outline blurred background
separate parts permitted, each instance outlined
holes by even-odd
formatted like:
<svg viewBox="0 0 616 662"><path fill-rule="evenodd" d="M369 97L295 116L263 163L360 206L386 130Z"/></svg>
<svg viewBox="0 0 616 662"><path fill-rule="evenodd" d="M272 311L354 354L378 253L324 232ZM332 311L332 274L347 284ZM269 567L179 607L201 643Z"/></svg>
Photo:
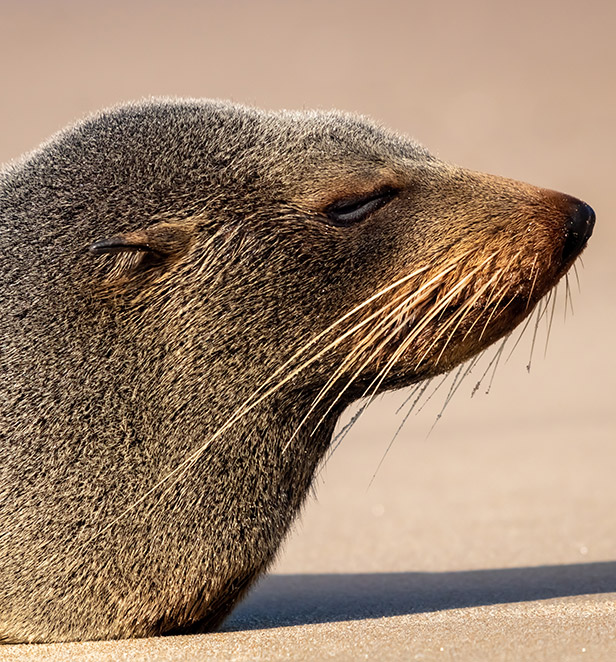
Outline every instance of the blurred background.
<svg viewBox="0 0 616 662"><path fill-rule="evenodd" d="M549 0L438 2L342 0L283 1L249 0L121 0L0 0L0 162L19 156L68 123L103 106L154 95L223 98L267 108L336 108L363 113L420 141L441 158L469 168L499 174L570 193L593 206L599 220L579 270L581 292L572 278L573 315L563 309L563 286L545 357L546 325L541 323L530 373L528 369L532 326L509 361L499 365L489 396L483 387L470 398L480 370L464 382L429 437L429 432L449 388L445 384L421 413L410 418L368 486L404 414L395 412L407 395L398 393L381 398L361 417L322 473L316 495L281 555L275 573L340 573L424 570L440 571L615 560L616 381L616 205L614 180L616 159L616 4L607 0ZM258 607L259 588L235 619Z"/></svg>

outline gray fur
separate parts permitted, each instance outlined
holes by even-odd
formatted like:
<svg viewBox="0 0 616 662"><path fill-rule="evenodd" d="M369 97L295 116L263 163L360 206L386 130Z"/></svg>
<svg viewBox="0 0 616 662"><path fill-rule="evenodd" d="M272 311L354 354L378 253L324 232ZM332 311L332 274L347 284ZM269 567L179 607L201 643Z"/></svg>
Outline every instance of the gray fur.
<svg viewBox="0 0 616 662"><path fill-rule="evenodd" d="M215 627L271 561L304 500L340 413L371 381L380 366L368 365L310 435L334 398L329 394L294 438L292 434L350 346L343 343L286 384L210 443L196 462L165 482L161 482L214 434L272 373L306 342L387 283L463 244L478 249L513 217L511 238L498 237L505 262L520 241L525 207L545 220L519 271L540 251L545 264L532 304L564 273L558 257L563 241L561 208L530 187L482 178L439 162L414 142L385 131L366 120L335 112L269 113L221 102L155 100L111 109L69 127L0 174L0 637L7 641L54 641L142 636ZM399 197L365 223L345 228L329 224L323 213L329 203L391 180L399 183ZM519 311L469 347L457 341L440 365L403 363L387 378L381 389L397 387L451 367L509 330L526 314ZM528 272L516 287L528 289Z"/></svg>

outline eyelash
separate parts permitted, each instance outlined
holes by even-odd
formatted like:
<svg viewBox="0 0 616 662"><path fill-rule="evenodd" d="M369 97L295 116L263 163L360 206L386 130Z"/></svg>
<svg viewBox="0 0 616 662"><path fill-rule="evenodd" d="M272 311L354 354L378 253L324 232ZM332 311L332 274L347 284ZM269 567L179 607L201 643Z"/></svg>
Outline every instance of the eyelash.
<svg viewBox="0 0 616 662"><path fill-rule="evenodd" d="M325 210L325 214L332 223L339 226L350 226L363 220L375 211L389 203L396 196L397 190L386 188L363 197L338 201L328 206Z"/></svg>

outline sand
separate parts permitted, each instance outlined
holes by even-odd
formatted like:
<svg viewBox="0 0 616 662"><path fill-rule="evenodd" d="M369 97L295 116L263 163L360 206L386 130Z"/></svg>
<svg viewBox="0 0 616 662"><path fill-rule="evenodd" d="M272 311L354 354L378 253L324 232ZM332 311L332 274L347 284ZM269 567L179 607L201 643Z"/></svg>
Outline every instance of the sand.
<svg viewBox="0 0 616 662"><path fill-rule="evenodd" d="M118 101L155 94L223 97L267 107L334 107L366 113L421 140L443 159L569 192L588 201L597 210L597 229L578 269L581 287L570 277L574 312L564 306L564 283L545 355L547 328L542 320L528 373L532 332L527 334L507 363L501 361L489 391L490 373L471 399L481 368L467 378L431 432L451 386L445 382L422 411L410 417L388 453L387 448L409 405L395 413L408 394L403 392L382 397L365 412L322 471L313 497L270 572L216 634L129 641L1 647L0 660L321 660L616 660L616 415L615 285L616 201L614 196L616 7L608 2L523 2L506 8L495 3L437 3L424 7L404 2L174 2L16 2L0 2L0 162L16 157L77 116Z"/></svg>

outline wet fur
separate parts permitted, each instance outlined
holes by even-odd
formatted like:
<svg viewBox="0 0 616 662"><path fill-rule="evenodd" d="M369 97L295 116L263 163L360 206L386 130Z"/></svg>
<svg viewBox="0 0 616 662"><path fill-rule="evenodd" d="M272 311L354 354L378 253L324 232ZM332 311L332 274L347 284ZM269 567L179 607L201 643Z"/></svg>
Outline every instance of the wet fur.
<svg viewBox="0 0 616 662"><path fill-rule="evenodd" d="M0 443L0 637L6 641L58 641L143 636L215 628L269 564L302 505L342 410L365 393L401 387L453 368L513 329L568 269L573 259L562 261L566 217L575 201L564 195L446 165L413 142L356 117L335 112L269 113L221 102L158 100L111 109L70 127L0 174ZM358 224L339 228L326 218L329 204L387 186L397 191L396 198Z"/></svg>

